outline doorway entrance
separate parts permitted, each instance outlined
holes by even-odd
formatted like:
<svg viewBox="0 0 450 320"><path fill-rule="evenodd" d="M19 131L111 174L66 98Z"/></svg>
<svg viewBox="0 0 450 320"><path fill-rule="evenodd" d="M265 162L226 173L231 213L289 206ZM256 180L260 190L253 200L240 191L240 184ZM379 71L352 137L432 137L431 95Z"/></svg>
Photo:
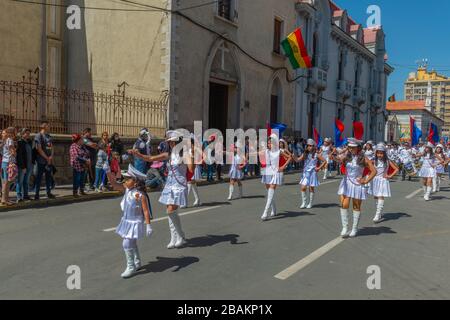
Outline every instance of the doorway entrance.
<svg viewBox="0 0 450 320"><path fill-rule="evenodd" d="M220 130L225 135L228 124L228 105L229 87L225 85L210 82L209 110L209 128L214 128Z"/></svg>

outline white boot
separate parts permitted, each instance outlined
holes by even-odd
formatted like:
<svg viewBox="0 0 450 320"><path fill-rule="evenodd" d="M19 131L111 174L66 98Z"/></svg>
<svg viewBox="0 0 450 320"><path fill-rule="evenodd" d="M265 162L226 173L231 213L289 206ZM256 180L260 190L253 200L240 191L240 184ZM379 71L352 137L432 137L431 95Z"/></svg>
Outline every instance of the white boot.
<svg viewBox="0 0 450 320"><path fill-rule="evenodd" d="M241 199L243 196L243 189L242 185L238 185L238 199Z"/></svg>
<svg viewBox="0 0 450 320"><path fill-rule="evenodd" d="M361 213L360 211L353 211L353 225L352 230L349 236L350 237L356 237L356 236L358 232L358 227L360 219Z"/></svg>
<svg viewBox="0 0 450 320"><path fill-rule="evenodd" d="M230 201L232 200L232 198L234 190L234 185L231 185L230 183L229 190L229 195L227 200Z"/></svg>
<svg viewBox="0 0 450 320"><path fill-rule="evenodd" d="M432 178L432 186L433 184L432 189L432 193L436 193L437 191L437 177L433 177L435 178Z"/></svg>
<svg viewBox="0 0 450 320"><path fill-rule="evenodd" d="M324 169L324 175L323 180L327 180L328 176L328 169Z"/></svg>
<svg viewBox="0 0 450 320"><path fill-rule="evenodd" d="M127 267L126 269L121 275L122 278L128 278L135 274L136 272L136 270L134 262L134 250L136 249L126 249L125 252L126 259L127 263Z"/></svg>
<svg viewBox="0 0 450 320"><path fill-rule="evenodd" d="M139 251L137 247L134 250L134 263L136 271L139 271L142 267L142 265Z"/></svg>
<svg viewBox="0 0 450 320"><path fill-rule="evenodd" d="M441 177L437 177L437 192L440 192L441 186Z"/></svg>
<svg viewBox="0 0 450 320"><path fill-rule="evenodd" d="M269 210L271 207L273 202L274 194L275 190L271 188L269 188L268 191L267 201L266 204L263 215L262 215L261 219L264 221L266 221L268 218L268 214Z"/></svg>
<svg viewBox="0 0 450 320"><path fill-rule="evenodd" d="M427 186L422 186L424 195L425 196L427 192Z"/></svg>
<svg viewBox="0 0 450 320"><path fill-rule="evenodd" d="M427 186L426 188L426 192L424 196L424 198L427 202L428 201L430 200L430 196L432 191L432 187Z"/></svg>
<svg viewBox="0 0 450 320"><path fill-rule="evenodd" d="M177 240L175 244L175 248L179 248L186 244L185 235L182 229L181 222L179 215L178 215L177 211L175 211L170 215L172 215L172 219L175 227L176 237L177 235Z"/></svg>
<svg viewBox="0 0 450 320"><path fill-rule="evenodd" d="M309 203L306 208L309 209L311 209L313 205L314 196L314 192L310 192L309 197L310 195Z"/></svg>
<svg viewBox="0 0 450 320"><path fill-rule="evenodd" d="M175 227L173 223L173 221L170 214L168 214L168 218L170 231L171 237L170 243L167 245L167 249L174 249L177 239Z"/></svg>
<svg viewBox="0 0 450 320"><path fill-rule="evenodd" d="M341 237L346 237L348 234L348 226L349 222L348 215L348 209L342 209L342 208L340 209L342 226L343 228L341 233Z"/></svg>
<svg viewBox="0 0 450 320"><path fill-rule="evenodd" d="M189 196L191 192L192 188L192 185L189 183L187 184L188 188L187 203L185 205L181 205L180 208L180 209L184 209L188 207L189 200Z"/></svg>
<svg viewBox="0 0 450 320"><path fill-rule="evenodd" d="M200 198L199 198L197 186L198 185L192 184L191 187L195 200L193 206L196 207L201 206Z"/></svg>
<svg viewBox="0 0 450 320"><path fill-rule="evenodd" d="M382 214L384 206L384 200L378 199L376 203L376 214L373 220L376 223L378 223L382 221L382 220L383 215Z"/></svg>
<svg viewBox="0 0 450 320"><path fill-rule="evenodd" d="M307 204L307 197L306 192L301 192L302 203L300 207L300 209L302 209L306 208Z"/></svg>
<svg viewBox="0 0 450 320"><path fill-rule="evenodd" d="M271 208L272 208L270 216L273 217L275 217L277 214L276 204L275 199L273 199Z"/></svg>

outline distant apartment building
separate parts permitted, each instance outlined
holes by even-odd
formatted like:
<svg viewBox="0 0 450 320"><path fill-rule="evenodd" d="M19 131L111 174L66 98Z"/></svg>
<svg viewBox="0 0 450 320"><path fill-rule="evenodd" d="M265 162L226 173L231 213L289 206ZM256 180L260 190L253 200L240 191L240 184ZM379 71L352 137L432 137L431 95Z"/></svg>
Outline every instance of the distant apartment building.
<svg viewBox="0 0 450 320"><path fill-rule="evenodd" d="M425 101L425 104L428 110L444 121L442 132L443 136L450 136L450 78L439 74L435 70L428 71L426 66L420 66L416 73L411 73L405 83L404 90L405 99L409 101Z"/></svg>

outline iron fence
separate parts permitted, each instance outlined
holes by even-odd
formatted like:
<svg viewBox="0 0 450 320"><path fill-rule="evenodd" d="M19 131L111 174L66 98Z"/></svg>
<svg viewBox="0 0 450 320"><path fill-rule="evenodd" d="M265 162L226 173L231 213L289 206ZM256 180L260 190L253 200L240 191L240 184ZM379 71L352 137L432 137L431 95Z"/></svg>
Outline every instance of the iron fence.
<svg viewBox="0 0 450 320"><path fill-rule="evenodd" d="M28 127L34 132L38 131L41 121L45 120L50 123L52 133L59 134L68 134L80 132L85 128L90 127L95 135L99 135L105 131L111 133L116 132L125 137L136 137L142 127L148 127L155 137L163 137L165 133L167 120L167 106L168 94L162 94L160 99L156 100L126 96L125 91L126 83L122 83L114 93L95 93L47 87L39 85L39 78L33 78L31 70L27 79L24 75L22 82L0 81L0 128L13 127Z"/></svg>

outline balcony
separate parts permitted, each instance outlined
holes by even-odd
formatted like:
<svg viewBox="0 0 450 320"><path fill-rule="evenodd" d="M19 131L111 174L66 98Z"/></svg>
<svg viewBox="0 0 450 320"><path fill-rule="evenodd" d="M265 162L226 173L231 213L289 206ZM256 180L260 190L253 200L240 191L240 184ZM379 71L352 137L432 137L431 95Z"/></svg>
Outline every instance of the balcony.
<svg viewBox="0 0 450 320"><path fill-rule="evenodd" d="M355 87L353 91L353 96L355 103L360 105L366 102L367 98L367 91L365 88L359 87Z"/></svg>
<svg viewBox="0 0 450 320"><path fill-rule="evenodd" d="M371 94L371 99L370 101L372 106L376 107L377 108L381 108L383 104L383 100L382 95L378 93L373 93L375 94Z"/></svg>
<svg viewBox="0 0 450 320"><path fill-rule="evenodd" d="M338 80L337 83L337 94L338 98L346 100L352 96L352 86L350 82L346 80Z"/></svg>
<svg viewBox="0 0 450 320"><path fill-rule="evenodd" d="M326 89L327 85L327 72L319 68L315 67L313 68L308 70L308 83L309 87L322 91Z"/></svg>

